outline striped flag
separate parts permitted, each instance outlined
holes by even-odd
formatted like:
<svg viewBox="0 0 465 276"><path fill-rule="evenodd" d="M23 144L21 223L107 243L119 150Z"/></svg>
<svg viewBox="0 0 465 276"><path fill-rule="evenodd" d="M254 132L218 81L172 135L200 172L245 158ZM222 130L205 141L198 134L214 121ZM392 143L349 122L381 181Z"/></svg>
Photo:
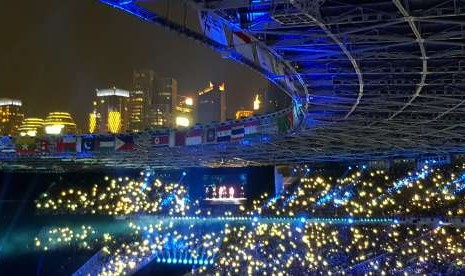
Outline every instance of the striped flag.
<svg viewBox="0 0 465 276"><path fill-rule="evenodd" d="M202 144L203 133L203 129L191 129L187 134L185 142L186 145L197 145Z"/></svg>
<svg viewBox="0 0 465 276"><path fill-rule="evenodd" d="M233 125L231 129L231 141L233 142L242 140L244 137L245 132L244 128L244 124L238 123L240 124Z"/></svg>
<svg viewBox="0 0 465 276"><path fill-rule="evenodd" d="M99 151L109 152L110 151L114 151L115 147L115 137L113 136L101 136L103 137L99 137L99 142L98 147Z"/></svg>
<svg viewBox="0 0 465 276"><path fill-rule="evenodd" d="M252 121L248 121L243 125L245 126L244 133L246 136L249 135L257 134L258 133L260 121L258 120L254 120Z"/></svg>
<svg viewBox="0 0 465 276"><path fill-rule="evenodd" d="M14 140L15 145L16 149L16 153L21 155L26 154L32 154L35 152L36 148L36 138L34 137L25 136L23 137L15 137Z"/></svg>
<svg viewBox="0 0 465 276"><path fill-rule="evenodd" d="M217 127L216 132L217 142L229 142L231 139L231 126L227 125L228 126L219 126Z"/></svg>
<svg viewBox="0 0 465 276"><path fill-rule="evenodd" d="M77 148L77 140L76 136L70 135L66 135L68 136L65 136L58 138L56 145L56 148L57 152L76 152ZM81 147L81 142L79 142L79 147Z"/></svg>

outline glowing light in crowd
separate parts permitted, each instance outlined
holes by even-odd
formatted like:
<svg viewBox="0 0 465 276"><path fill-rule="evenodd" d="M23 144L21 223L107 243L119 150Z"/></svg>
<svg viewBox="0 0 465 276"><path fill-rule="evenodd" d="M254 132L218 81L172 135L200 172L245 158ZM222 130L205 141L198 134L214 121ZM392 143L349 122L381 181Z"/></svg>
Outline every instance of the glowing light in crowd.
<svg viewBox="0 0 465 276"><path fill-rule="evenodd" d="M39 213L102 214L132 216L126 221L128 233L121 237L87 225L77 228L60 226L43 231L35 240L36 249L49 250L65 245L91 250L100 249L94 263L103 264L97 269L101 275L132 274L149 262L192 266L192 275L282 274L301 275L324 273L365 274L411 274L436 273L463 274L465 270L465 233L462 228L465 202L462 186L465 165L424 167L418 171L390 173L384 170L353 167L341 176L317 171L305 172L296 186L276 196L265 194L253 201L250 208L240 205L237 212L225 211L223 215L213 216L209 210L201 208L198 201L192 201L188 196L186 187L179 183L164 183L152 173L142 173L139 180L126 177L115 179L106 178L105 182L87 189L54 187L35 202ZM214 191L225 197L235 197L238 191L218 187ZM84 265L81 272L86 275L91 270ZM415 221L415 216L428 216L423 220Z"/></svg>

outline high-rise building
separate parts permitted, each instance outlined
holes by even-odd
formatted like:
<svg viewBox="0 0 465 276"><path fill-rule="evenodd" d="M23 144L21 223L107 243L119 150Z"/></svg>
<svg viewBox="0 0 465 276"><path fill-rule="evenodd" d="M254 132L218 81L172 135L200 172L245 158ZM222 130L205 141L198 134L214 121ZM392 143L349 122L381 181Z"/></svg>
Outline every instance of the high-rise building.
<svg viewBox="0 0 465 276"><path fill-rule="evenodd" d="M141 122L138 118L132 123L130 123L130 130L135 131L139 131L153 126L153 107L155 102L158 89L159 78L156 73L152 70L134 70L133 75L133 88L132 97L137 99L139 99L135 101L138 102L142 99L142 105L136 104L131 106L130 114L136 114L136 117L141 116ZM135 107L135 110L131 109ZM137 114L140 112L138 116Z"/></svg>
<svg viewBox="0 0 465 276"><path fill-rule="evenodd" d="M129 120L129 114L130 114L128 106L129 102L130 92L125 90L118 89L115 87L110 89L96 90L96 97L93 103L94 110L89 116L89 133L120 133L128 130Z"/></svg>
<svg viewBox="0 0 465 276"><path fill-rule="evenodd" d="M224 83L217 85L210 82L209 86L198 92L198 123L209 123L213 121L226 121L226 92Z"/></svg>
<svg viewBox="0 0 465 276"><path fill-rule="evenodd" d="M187 127L191 126L195 124L195 108L194 99L191 97L184 96L178 95L178 102L174 112L174 127Z"/></svg>
<svg viewBox="0 0 465 276"><path fill-rule="evenodd" d="M31 136L31 137L43 135L45 130L44 127L45 122L43 119L39 118L35 118L29 117L31 118L25 118L22 123L18 130L20 136Z"/></svg>
<svg viewBox="0 0 465 276"><path fill-rule="evenodd" d="M46 118L44 124L45 133L51 135L76 134L77 132L77 127L75 122L70 113L66 112L51 112Z"/></svg>
<svg viewBox="0 0 465 276"><path fill-rule="evenodd" d="M286 94L278 88L272 85L269 86L269 87L260 93L258 98L260 102L259 105L259 109L254 112L257 114L271 113L289 107L291 104L291 98Z"/></svg>
<svg viewBox="0 0 465 276"><path fill-rule="evenodd" d="M22 103L20 100L8 99L0 99L0 135L9 135L14 136L18 134L18 130L24 118L24 115L22 111Z"/></svg>
<svg viewBox="0 0 465 276"><path fill-rule="evenodd" d="M177 103L177 81L173 78L160 78L159 83L159 88L156 95L154 103L154 126L165 127L171 126L171 124Z"/></svg>
<svg viewBox="0 0 465 276"><path fill-rule="evenodd" d="M172 123L177 102L177 81L173 78L161 78L153 70L135 70L133 73L133 91L131 92L130 107L130 122L129 126L131 131L140 131L147 128L151 128L168 127L173 125Z"/></svg>
<svg viewBox="0 0 465 276"><path fill-rule="evenodd" d="M146 127L144 119L144 112L146 109L144 108L145 102L144 95L144 91L131 91L129 99L129 130L134 132L138 132L143 131Z"/></svg>

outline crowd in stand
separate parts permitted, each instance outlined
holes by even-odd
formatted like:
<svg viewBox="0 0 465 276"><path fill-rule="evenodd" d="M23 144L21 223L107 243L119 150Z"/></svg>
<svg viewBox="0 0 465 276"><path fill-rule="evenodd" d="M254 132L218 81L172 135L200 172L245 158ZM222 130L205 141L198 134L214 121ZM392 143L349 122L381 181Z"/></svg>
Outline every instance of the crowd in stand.
<svg viewBox="0 0 465 276"><path fill-rule="evenodd" d="M464 225L433 223L426 224L402 223L400 218L411 217L434 217L442 219L465 216L465 165L461 163L447 164L426 163L417 169L409 172L405 170L371 169L364 166L352 167L339 175L319 171L301 176L298 183L277 196L264 195L260 200L255 200L252 206L241 206L242 214L228 213L224 216L246 216L255 218L244 222L231 220L215 226L203 223L198 219L187 220L183 223L166 221L155 222L134 219L129 221L129 234L100 238L102 250L101 267L99 271L103 274L124 274L136 270L151 261L181 265L192 265L192 274L240 275L247 274L285 275L334 274L401 274L436 273L465 274L465 236ZM198 218L208 214L195 203L188 200L186 187L179 184L164 184L158 180L107 179L104 186L95 186L89 191L77 190L53 191L37 200L38 212L119 215L167 215L183 217L194 216ZM322 222L310 222L310 218L320 216L339 218L395 218L394 223L362 224ZM272 222L261 219L267 217L293 217L302 219L283 222ZM69 234L69 230L60 229L52 233L52 241L58 240L53 235L61 231ZM51 240L43 238L35 240L41 246ZM73 237L66 236L65 244L73 245ZM78 236L81 242L92 236L87 234Z"/></svg>

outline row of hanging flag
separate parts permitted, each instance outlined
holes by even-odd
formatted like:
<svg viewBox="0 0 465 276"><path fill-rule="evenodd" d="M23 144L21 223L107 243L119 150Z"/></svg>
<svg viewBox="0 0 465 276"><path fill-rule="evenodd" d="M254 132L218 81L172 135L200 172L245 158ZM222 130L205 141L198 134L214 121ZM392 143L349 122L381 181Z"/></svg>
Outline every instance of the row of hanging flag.
<svg viewBox="0 0 465 276"><path fill-rule="evenodd" d="M75 135L32 137L12 137L6 136L0 137L0 153L15 153L21 155L33 154L76 153L111 152L126 152L135 150L135 146L138 142L138 139L147 139L147 133L138 134L96 135ZM225 124L209 127L194 127L190 129L183 129L148 132L151 146L156 147L166 147L189 146L220 143L239 143L246 138L253 138L261 133L260 128L261 124L259 119L252 120L236 121L233 123ZM287 132L292 126L292 112L284 116L280 116L274 119L279 132ZM140 140L140 144L146 143Z"/></svg>

